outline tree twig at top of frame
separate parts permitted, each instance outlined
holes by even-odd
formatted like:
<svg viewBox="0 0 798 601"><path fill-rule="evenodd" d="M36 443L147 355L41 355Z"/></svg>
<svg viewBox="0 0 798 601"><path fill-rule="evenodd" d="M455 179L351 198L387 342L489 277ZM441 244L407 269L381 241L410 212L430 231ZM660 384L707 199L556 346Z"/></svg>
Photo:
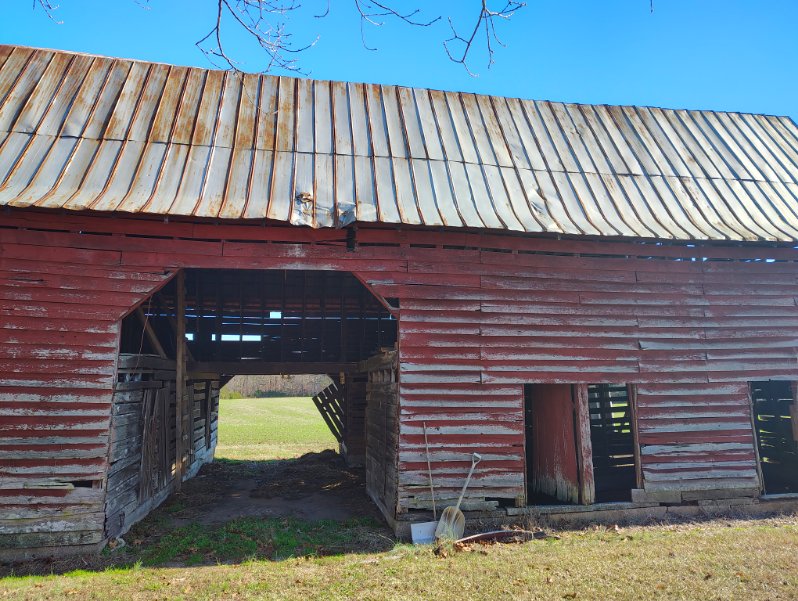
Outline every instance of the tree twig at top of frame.
<svg viewBox="0 0 798 601"><path fill-rule="evenodd" d="M392 17L411 25L421 27L428 27L441 20L441 16L437 16L427 21L417 20L413 17L420 14L421 10L417 8L408 12L401 12L392 8L383 2L378 2L374 0L353 0L360 17L361 42L364 48L371 51L376 51L377 47L371 47L366 43L364 25L369 24L378 27L384 25L384 21L374 20L381 17ZM327 12L329 12L329 0L328 5Z"/></svg>
<svg viewBox="0 0 798 601"><path fill-rule="evenodd" d="M37 4L41 6L47 16L53 21L58 24L62 24L63 22L56 19L54 15L54 11L58 9L59 5L55 4L50 0L33 0L33 9L35 10Z"/></svg>
<svg viewBox="0 0 798 601"><path fill-rule="evenodd" d="M208 34L196 42L196 46L208 57L212 64L219 66L216 61L220 60L227 68L237 71L241 71L236 60L229 55L225 48L222 32L225 13L231 16L234 22L253 38L265 52L269 61L263 72L270 72L276 67L287 71L300 72L297 55L318 43L318 37L308 44L298 47L294 46L291 34L286 31L286 16L300 7L298 0L216 0L217 5L215 24ZM215 45L203 46L209 40L213 40Z"/></svg>
<svg viewBox="0 0 798 601"><path fill-rule="evenodd" d="M459 34L451 18L447 19L453 36L444 41L444 48L449 59L454 62L462 65L471 76L477 76L468 66L469 55L479 34L484 33L488 58L488 69L494 62L494 44L504 45L498 36L496 29L496 19L509 20L520 9L526 6L526 2L507 0L503 8L499 10L491 10L488 6L488 0L481 0L481 8L473 28L466 37ZM462 52L453 53L452 44L461 44Z"/></svg>
<svg viewBox="0 0 798 601"><path fill-rule="evenodd" d="M291 72L302 72L299 62L299 55L317 44L319 36L308 43L297 46L289 29L290 16L302 7L300 0L215 0L215 15L211 29L195 44L214 66L241 72L241 64L227 50L225 39L230 28L239 28L256 41L269 59L263 73L279 69ZM467 35L459 34L452 17L447 17L452 35L442 43L450 60L463 66L469 74L474 75L467 65L480 33L484 33L489 68L494 62L495 44L504 45L498 37L496 26L497 19L508 20L527 3L516 0L503 0L504 7L496 11L489 7L490 0L479 0L479 11L473 27ZM423 17L423 8L398 9L393 6L399 0L352 0L360 20L362 45L369 50L377 50L366 42L365 25L380 27L390 18L415 27L430 27L442 19L442 15ZM39 5L48 17L57 23L54 12L60 7L51 0L32 0L34 8ZM331 0L326 0L326 7L314 18L325 18L330 14ZM143 6L151 0L131 0Z"/></svg>

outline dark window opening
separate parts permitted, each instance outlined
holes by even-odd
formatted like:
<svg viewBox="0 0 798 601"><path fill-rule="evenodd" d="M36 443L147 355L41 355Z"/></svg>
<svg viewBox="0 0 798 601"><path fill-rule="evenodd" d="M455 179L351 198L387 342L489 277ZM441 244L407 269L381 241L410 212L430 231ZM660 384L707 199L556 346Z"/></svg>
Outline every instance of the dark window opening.
<svg viewBox="0 0 798 601"><path fill-rule="evenodd" d="M100 488L102 484L102 480L77 480L68 482L75 488Z"/></svg>
<svg viewBox="0 0 798 601"><path fill-rule="evenodd" d="M795 399L792 382L786 381L761 381L751 383L751 395L753 407L753 416L764 488L766 494L798 493L798 406Z"/></svg>
<svg viewBox="0 0 798 601"><path fill-rule="evenodd" d="M628 388L626 384L596 384L588 386L588 402L590 414L590 427L596 502L631 501L631 488L636 487L636 473L632 414Z"/></svg>

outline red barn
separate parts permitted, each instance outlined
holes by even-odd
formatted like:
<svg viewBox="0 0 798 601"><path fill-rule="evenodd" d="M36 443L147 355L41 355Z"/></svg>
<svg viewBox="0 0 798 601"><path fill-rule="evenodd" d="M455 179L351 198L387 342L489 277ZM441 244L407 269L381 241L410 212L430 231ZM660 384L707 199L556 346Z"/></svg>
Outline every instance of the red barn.
<svg viewBox="0 0 798 601"><path fill-rule="evenodd" d="M798 379L798 127L788 118L734 113L560 104L397 87L239 74L0 45L0 558L92 549L130 527L214 455L219 385L235 373L332 373L335 383L316 400L350 462L364 464L369 494L398 532L427 515L431 504L423 433L426 426L439 505L455 500L475 452L483 455L463 504L468 514L496 519L531 512L594 514L609 510L663 514L681 503L774 505L773 496L798 492L795 383Z"/></svg>

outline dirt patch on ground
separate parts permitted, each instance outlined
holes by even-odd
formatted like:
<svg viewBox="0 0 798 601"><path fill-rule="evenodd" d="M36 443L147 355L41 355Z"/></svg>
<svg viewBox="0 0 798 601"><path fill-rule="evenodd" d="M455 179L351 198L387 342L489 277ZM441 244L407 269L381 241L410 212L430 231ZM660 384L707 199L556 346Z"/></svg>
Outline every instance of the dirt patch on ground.
<svg viewBox="0 0 798 601"><path fill-rule="evenodd" d="M308 453L294 460L275 463L272 470L268 470L263 480L252 493L253 498L280 498L289 500L298 499L317 493L344 493L348 496L361 493L365 495L365 483L362 470L347 469L342 457L330 449L319 453Z"/></svg>
<svg viewBox="0 0 798 601"><path fill-rule="evenodd" d="M340 455L329 449L318 453L308 453L296 459L256 462L217 462L204 466L198 476L184 484L182 492L172 498L165 508L171 508L170 519L179 526L192 521L204 524L218 524L241 517L288 517L309 520L343 520L361 518L380 519L380 515L366 493L363 470L348 468Z"/></svg>

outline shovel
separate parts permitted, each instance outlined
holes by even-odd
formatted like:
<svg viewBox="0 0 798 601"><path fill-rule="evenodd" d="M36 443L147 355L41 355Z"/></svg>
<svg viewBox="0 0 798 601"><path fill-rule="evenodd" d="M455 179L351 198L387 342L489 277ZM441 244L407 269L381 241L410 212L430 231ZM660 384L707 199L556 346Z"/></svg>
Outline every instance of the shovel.
<svg viewBox="0 0 798 601"><path fill-rule="evenodd" d="M475 468L482 458L478 453L472 453L472 460L471 467L457 502L456 506L452 506L446 507L442 513L440 521L435 531L435 538L439 540L456 540L462 538L465 526L465 519L460 507L463 498Z"/></svg>

